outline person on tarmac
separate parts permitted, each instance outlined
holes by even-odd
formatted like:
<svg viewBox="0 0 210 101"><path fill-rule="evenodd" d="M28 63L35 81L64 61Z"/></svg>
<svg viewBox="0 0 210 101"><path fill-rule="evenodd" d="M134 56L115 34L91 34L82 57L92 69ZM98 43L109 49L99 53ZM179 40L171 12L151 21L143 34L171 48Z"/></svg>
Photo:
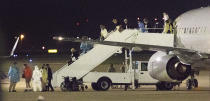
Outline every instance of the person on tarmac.
<svg viewBox="0 0 210 101"><path fill-rule="evenodd" d="M12 65L12 67L11 65L8 73L10 83L9 88L9 92L16 92L15 87L16 87L16 83L20 81L20 75L19 68L17 66L17 62L14 62Z"/></svg>
<svg viewBox="0 0 210 101"><path fill-rule="evenodd" d="M42 77L42 74L37 65L35 65L35 68L33 72L32 77L33 83L32 81L33 85L33 91L35 91L36 93L38 87L39 91L42 91L42 85L41 81Z"/></svg>
<svg viewBox="0 0 210 101"><path fill-rule="evenodd" d="M32 76L32 71L31 67L30 67L26 64L24 64L24 66L23 75L25 79L26 87L25 91L30 91L31 89L31 85L30 84Z"/></svg>
<svg viewBox="0 0 210 101"><path fill-rule="evenodd" d="M46 87L48 83L48 72L45 64L44 67L43 65L41 70L42 76L42 87L43 91L46 91Z"/></svg>
<svg viewBox="0 0 210 101"><path fill-rule="evenodd" d="M52 71L49 64L46 64L48 73L48 81L47 90L48 92L50 87L51 91L55 91L54 90L52 86L51 81L53 79L52 72Z"/></svg>

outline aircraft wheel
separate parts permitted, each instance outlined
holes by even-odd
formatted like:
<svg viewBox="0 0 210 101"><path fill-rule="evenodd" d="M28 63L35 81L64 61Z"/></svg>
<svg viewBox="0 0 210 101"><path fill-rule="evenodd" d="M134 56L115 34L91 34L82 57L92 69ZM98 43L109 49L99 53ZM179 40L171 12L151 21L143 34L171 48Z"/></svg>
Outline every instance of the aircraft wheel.
<svg viewBox="0 0 210 101"><path fill-rule="evenodd" d="M173 88L173 84L169 82L164 82L163 85L164 85L164 89L167 90L171 90Z"/></svg>
<svg viewBox="0 0 210 101"><path fill-rule="evenodd" d="M173 88L173 84L169 82L161 82L157 84L156 83L157 90L171 90Z"/></svg>
<svg viewBox="0 0 210 101"><path fill-rule="evenodd" d="M198 80L196 79L194 79L194 87L197 88L198 86Z"/></svg>
<svg viewBox="0 0 210 101"><path fill-rule="evenodd" d="M187 89L190 90L192 89L192 83L191 79L188 79L186 83Z"/></svg>
<svg viewBox="0 0 210 101"><path fill-rule="evenodd" d="M156 86L156 90L162 90L162 85L159 83L157 83Z"/></svg>

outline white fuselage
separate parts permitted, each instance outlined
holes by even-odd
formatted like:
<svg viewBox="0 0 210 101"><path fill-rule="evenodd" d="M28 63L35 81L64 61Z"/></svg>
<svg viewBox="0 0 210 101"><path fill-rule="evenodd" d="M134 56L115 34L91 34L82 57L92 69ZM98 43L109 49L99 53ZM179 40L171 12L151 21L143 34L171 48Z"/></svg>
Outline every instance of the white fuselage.
<svg viewBox="0 0 210 101"><path fill-rule="evenodd" d="M175 26L175 30L178 32L174 34L177 34L177 47L180 47L190 49L197 51L201 53L206 53L210 54L210 7L205 7L207 8L202 8L189 11L185 13L178 17L175 21L176 25Z"/></svg>
<svg viewBox="0 0 210 101"><path fill-rule="evenodd" d="M188 49L195 51L199 53L203 53L210 54L210 7L204 7L206 8L201 8L189 11L179 16L175 21L175 33L177 36L176 43L177 47ZM209 59L204 60L200 60L192 61L194 60L192 58L188 58L188 62L190 60L193 60L190 62L192 66L192 67L200 69L209 69L210 71L210 64Z"/></svg>

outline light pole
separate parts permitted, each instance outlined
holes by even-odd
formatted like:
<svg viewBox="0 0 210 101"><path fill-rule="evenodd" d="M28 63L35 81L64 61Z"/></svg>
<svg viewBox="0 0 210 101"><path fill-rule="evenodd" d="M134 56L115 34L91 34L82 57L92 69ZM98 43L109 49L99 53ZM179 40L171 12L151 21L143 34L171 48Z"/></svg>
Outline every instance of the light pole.
<svg viewBox="0 0 210 101"><path fill-rule="evenodd" d="M21 49L22 47L22 40L24 39L24 35L22 33L20 36L21 44Z"/></svg>
<svg viewBox="0 0 210 101"><path fill-rule="evenodd" d="M22 41L24 37L24 35L22 34L19 36L14 38L17 38L15 43L10 54L10 56L13 56L15 51L17 47L17 45L19 42L20 39L21 41L21 46L19 47L22 47Z"/></svg>
<svg viewBox="0 0 210 101"><path fill-rule="evenodd" d="M20 36L20 42L21 40L20 45L20 52L22 52L22 41L24 38L25 37L24 34L20 34L19 38Z"/></svg>
<svg viewBox="0 0 210 101"><path fill-rule="evenodd" d="M24 35L22 33L20 36L21 44L22 47L22 41L24 37Z"/></svg>
<svg viewBox="0 0 210 101"><path fill-rule="evenodd" d="M21 41L24 37L24 35L22 33L20 36Z"/></svg>

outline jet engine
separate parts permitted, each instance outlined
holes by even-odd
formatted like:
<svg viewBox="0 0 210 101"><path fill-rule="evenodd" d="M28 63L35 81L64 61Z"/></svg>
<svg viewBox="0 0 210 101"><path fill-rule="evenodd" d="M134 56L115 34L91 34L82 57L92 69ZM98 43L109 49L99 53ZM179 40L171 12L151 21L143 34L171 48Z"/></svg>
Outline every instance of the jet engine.
<svg viewBox="0 0 210 101"><path fill-rule="evenodd" d="M181 81L185 79L190 75L191 67L190 65L185 64L180 61L178 57L173 54L168 54L165 52L159 51L152 55L153 56L149 59L148 66L149 74L155 79L162 81L172 82L175 81Z"/></svg>

